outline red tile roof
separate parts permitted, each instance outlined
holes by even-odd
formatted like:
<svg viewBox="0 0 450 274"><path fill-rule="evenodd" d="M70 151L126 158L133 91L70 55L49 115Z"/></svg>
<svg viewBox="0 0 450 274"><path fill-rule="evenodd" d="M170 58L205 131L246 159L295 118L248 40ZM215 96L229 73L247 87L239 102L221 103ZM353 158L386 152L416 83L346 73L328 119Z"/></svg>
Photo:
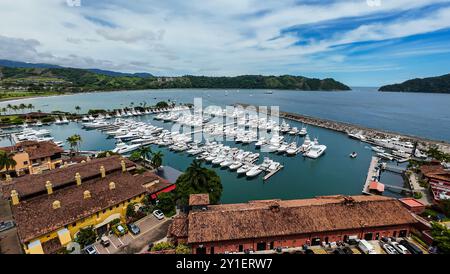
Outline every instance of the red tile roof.
<svg viewBox="0 0 450 274"><path fill-rule="evenodd" d="M142 185L154 181L158 176L150 172L138 175L133 175L128 172L115 171L104 178L97 178L85 181L79 186L75 184L66 187L55 191L51 195L45 194L27 200L21 201L18 205L12 206L13 215L18 227L18 231L20 239L25 242L47 233L61 228L72 223L115 205L142 194L147 193L147 189ZM56 200L60 201L61 207L57 209L53 209L52 204ZM91 198L85 200L83 195L86 190L90 191ZM153 185L155 189L166 187L164 183ZM115 183L115 189L111 190L109 186L110 181Z"/></svg>
<svg viewBox="0 0 450 274"><path fill-rule="evenodd" d="M50 180L54 188L62 187L66 185L75 184L75 175L77 172L81 175L82 181L90 178L99 176L100 172L100 168L103 164L107 174L121 169L121 161L124 160L127 168L133 167L136 165L129 160L116 155L110 157L90 160L91 161L51 170L41 174L28 175L21 177L15 178L9 183L4 182L2 189L4 197L9 199L11 190L15 189L18 193L20 198L22 199L26 197L41 193L46 191L45 185L46 181Z"/></svg>
<svg viewBox="0 0 450 274"><path fill-rule="evenodd" d="M336 196L327 196L310 199L282 201L278 200L254 201L247 203L209 206L207 211L191 211L186 219L188 243L200 243L244 239L249 239L302 234L309 233L342 230L360 229L366 227L373 227L414 224L416 221L405 207L403 207L397 199L373 195L375 196L354 196L350 197ZM174 233L182 234L184 229L180 229L180 222L177 222L178 226L169 229L169 234Z"/></svg>
<svg viewBox="0 0 450 274"><path fill-rule="evenodd" d="M50 157L64 151L61 147L57 146L56 144L50 141L36 142L38 141L25 141L16 144L15 146L4 147L0 149L8 152L23 151L27 152L29 156L30 160L41 159L39 158Z"/></svg>
<svg viewBox="0 0 450 274"><path fill-rule="evenodd" d="M207 205L210 203L209 200L209 194L191 194L189 197L189 205L192 206L198 206Z"/></svg>

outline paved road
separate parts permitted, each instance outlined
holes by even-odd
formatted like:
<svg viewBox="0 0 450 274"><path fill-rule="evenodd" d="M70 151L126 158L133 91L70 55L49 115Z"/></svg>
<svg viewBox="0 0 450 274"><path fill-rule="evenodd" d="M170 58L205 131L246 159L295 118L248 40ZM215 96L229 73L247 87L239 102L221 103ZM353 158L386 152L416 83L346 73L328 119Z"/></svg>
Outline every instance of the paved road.
<svg viewBox="0 0 450 274"><path fill-rule="evenodd" d="M117 253L122 254L137 253L144 249L150 242L154 242L159 240L165 237L167 233L168 228L171 222L171 219L158 220L152 215L150 215L136 222L136 225L141 229L141 233L137 235L133 235L129 233L119 238L114 235L109 235L111 245L105 248L100 243L96 243L94 246L100 254L108 254Z"/></svg>
<svg viewBox="0 0 450 274"><path fill-rule="evenodd" d="M1 253L6 254L19 254L23 253L23 251L18 238L17 232L17 228L15 227L6 231L0 232L0 247ZM8 201L0 197L0 221L8 221L13 219L10 206L9 201Z"/></svg>

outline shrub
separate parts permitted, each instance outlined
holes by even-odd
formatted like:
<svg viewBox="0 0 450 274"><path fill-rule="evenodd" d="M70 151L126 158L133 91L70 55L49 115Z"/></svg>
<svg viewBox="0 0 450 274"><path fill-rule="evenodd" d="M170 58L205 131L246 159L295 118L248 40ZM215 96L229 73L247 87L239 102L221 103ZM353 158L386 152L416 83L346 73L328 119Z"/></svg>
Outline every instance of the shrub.
<svg viewBox="0 0 450 274"><path fill-rule="evenodd" d="M118 218L115 219L110 222L110 226L112 226L116 224L120 223L120 219Z"/></svg>
<svg viewBox="0 0 450 274"><path fill-rule="evenodd" d="M413 194L413 198L417 199L421 199L423 195L422 194L421 192L414 192Z"/></svg>
<svg viewBox="0 0 450 274"><path fill-rule="evenodd" d="M189 254L191 253L191 249L187 246L182 244L180 244L176 247L175 252L177 254Z"/></svg>
<svg viewBox="0 0 450 274"><path fill-rule="evenodd" d="M79 243L80 244L83 249L84 247L94 243L96 239L97 236L95 231L93 227L91 226L88 227L80 229L79 233L78 233L75 241Z"/></svg>
<svg viewBox="0 0 450 274"><path fill-rule="evenodd" d="M126 213L126 217L128 218L132 218L134 217L136 213L135 208L135 204L137 203L129 203L127 206Z"/></svg>
<svg viewBox="0 0 450 274"><path fill-rule="evenodd" d="M172 243L168 242L160 242L156 244L152 247L151 251L158 251L165 250L174 249L175 247Z"/></svg>
<svg viewBox="0 0 450 274"><path fill-rule="evenodd" d="M128 229L127 226L121 223L116 223L118 224L113 225L111 229L112 229L113 233L117 236L120 237L128 233ZM123 232L120 232L118 228L119 225L124 228Z"/></svg>

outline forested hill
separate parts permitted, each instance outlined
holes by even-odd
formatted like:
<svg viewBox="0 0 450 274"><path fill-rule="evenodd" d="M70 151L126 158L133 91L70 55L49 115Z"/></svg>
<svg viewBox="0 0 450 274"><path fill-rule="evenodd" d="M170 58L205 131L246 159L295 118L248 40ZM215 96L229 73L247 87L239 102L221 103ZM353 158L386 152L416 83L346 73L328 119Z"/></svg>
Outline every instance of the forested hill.
<svg viewBox="0 0 450 274"><path fill-rule="evenodd" d="M400 84L396 84L383 86L379 88L379 91L386 91L409 92L413 92L436 93L450 93L450 74L440 76L436 77L422 78L423 79L418 78L406 81Z"/></svg>
<svg viewBox="0 0 450 274"><path fill-rule="evenodd" d="M24 87L30 90L37 89L48 89L50 86L52 90L57 91L80 92L98 90L139 89L176 88L214 88L259 89L283 89L306 90L350 90L350 88L344 84L329 78L323 80L303 77L299 76L271 76L249 75L230 77L182 76L178 77L157 77L153 76L145 77L123 76L112 76L96 73L89 70L70 68L24 68L0 67L0 84L3 88L18 87Z"/></svg>

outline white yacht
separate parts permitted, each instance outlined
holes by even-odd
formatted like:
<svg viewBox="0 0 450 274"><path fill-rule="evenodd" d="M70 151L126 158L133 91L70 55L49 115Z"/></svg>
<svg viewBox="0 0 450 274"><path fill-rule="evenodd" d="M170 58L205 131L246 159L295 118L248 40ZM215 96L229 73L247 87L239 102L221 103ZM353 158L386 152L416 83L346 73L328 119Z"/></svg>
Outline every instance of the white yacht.
<svg viewBox="0 0 450 274"><path fill-rule="evenodd" d="M384 153L385 151L382 147L378 146L372 146L371 149L375 152L380 153Z"/></svg>
<svg viewBox="0 0 450 274"><path fill-rule="evenodd" d="M239 168L244 164L240 163L242 162L236 161L234 162L229 166L230 170L235 170Z"/></svg>
<svg viewBox="0 0 450 274"><path fill-rule="evenodd" d="M249 170L246 172L246 176L252 178L250 177L254 177L260 174L262 171L259 166L255 166L253 167Z"/></svg>
<svg viewBox="0 0 450 274"><path fill-rule="evenodd" d="M299 131L297 127L292 127L288 133L288 134L295 135L299 133Z"/></svg>
<svg viewBox="0 0 450 274"><path fill-rule="evenodd" d="M303 136L307 135L307 128L303 126L302 127L300 131L299 131L298 135Z"/></svg>
<svg viewBox="0 0 450 274"><path fill-rule="evenodd" d="M301 151L304 152L308 151L311 147L313 145L310 139L309 135L306 135L305 139L303 143L300 148Z"/></svg>
<svg viewBox="0 0 450 274"><path fill-rule="evenodd" d="M304 152L304 156L315 159L321 156L325 151L327 147L324 145L320 145L318 142L317 138L315 138L314 143L309 150L305 153Z"/></svg>
<svg viewBox="0 0 450 274"><path fill-rule="evenodd" d="M246 164L237 169L237 174L244 174L248 172L252 167L249 165Z"/></svg>
<svg viewBox="0 0 450 274"><path fill-rule="evenodd" d="M128 153L137 150L137 149L142 146L139 144L134 144L128 145L124 143L121 142L116 145L116 148L113 149L112 152L122 154Z"/></svg>

